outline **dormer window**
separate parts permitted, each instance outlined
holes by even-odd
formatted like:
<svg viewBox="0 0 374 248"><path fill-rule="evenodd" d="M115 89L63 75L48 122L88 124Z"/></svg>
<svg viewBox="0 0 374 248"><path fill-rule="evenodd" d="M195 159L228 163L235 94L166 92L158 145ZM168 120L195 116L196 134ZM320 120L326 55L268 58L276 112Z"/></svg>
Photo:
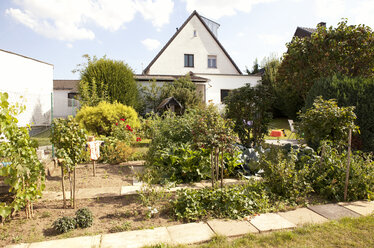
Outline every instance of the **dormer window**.
<svg viewBox="0 0 374 248"><path fill-rule="evenodd" d="M194 55L192 54L184 54L184 67L194 67Z"/></svg>
<svg viewBox="0 0 374 248"><path fill-rule="evenodd" d="M208 55L208 68L217 68L217 56L215 55Z"/></svg>

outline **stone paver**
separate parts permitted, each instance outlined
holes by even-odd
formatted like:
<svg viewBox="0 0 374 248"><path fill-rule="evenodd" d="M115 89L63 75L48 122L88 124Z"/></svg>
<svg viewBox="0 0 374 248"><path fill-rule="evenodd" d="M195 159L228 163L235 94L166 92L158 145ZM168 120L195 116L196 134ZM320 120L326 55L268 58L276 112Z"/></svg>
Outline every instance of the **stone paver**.
<svg viewBox="0 0 374 248"><path fill-rule="evenodd" d="M349 209L359 214L364 215L369 215L373 213L374 213L374 201L358 201L354 202L344 203L345 202L338 203L339 205Z"/></svg>
<svg viewBox="0 0 374 248"><path fill-rule="evenodd" d="M308 208L321 215L326 218L333 220L337 220L342 218L345 217L359 217L360 215L348 209L338 205L339 204L324 204L326 205L322 205L308 206Z"/></svg>
<svg viewBox="0 0 374 248"><path fill-rule="evenodd" d="M328 221L328 219L306 208L298 208L298 209L286 212L280 212L277 214L294 224L298 226L304 225L307 224L315 224L322 223Z"/></svg>
<svg viewBox="0 0 374 248"><path fill-rule="evenodd" d="M284 218L274 213L265 213L267 214L262 214L258 216L256 216L252 219L250 221L251 224L261 232L265 232L269 231L283 229L294 228L297 226Z"/></svg>
<svg viewBox="0 0 374 248"><path fill-rule="evenodd" d="M206 223L190 223L188 224L176 225L167 227L167 229L170 235L173 244L189 244L205 242L210 240L214 234L212 230L210 228Z"/></svg>
<svg viewBox="0 0 374 248"><path fill-rule="evenodd" d="M27 247L31 244L22 243L20 244L5 246L5 248L29 248Z"/></svg>
<svg viewBox="0 0 374 248"><path fill-rule="evenodd" d="M132 186L122 186L120 192L121 197L123 195L130 195L137 194L139 190L140 190L142 186L140 185L136 185Z"/></svg>
<svg viewBox="0 0 374 248"><path fill-rule="evenodd" d="M96 235L98 236L86 236L73 238L54 240L42 242L32 243L30 244L29 248L68 248L66 247L73 248L89 247L92 248L99 248L101 235Z"/></svg>
<svg viewBox="0 0 374 248"><path fill-rule="evenodd" d="M231 237L239 236L244 235L248 233L259 233L259 231L247 221L239 221L227 220L229 221L221 220L211 220L207 222L210 227L216 234Z"/></svg>
<svg viewBox="0 0 374 248"><path fill-rule="evenodd" d="M87 199L101 197L107 197L120 196L121 187L103 187L101 188L86 188L78 189L77 192L76 198L79 199Z"/></svg>
<svg viewBox="0 0 374 248"><path fill-rule="evenodd" d="M142 247L148 245L153 245L161 243L171 243L171 239L169 233L165 227L161 227L159 228L151 229L117 233L109 234L102 235L101 248L115 248L119 247L132 248Z"/></svg>

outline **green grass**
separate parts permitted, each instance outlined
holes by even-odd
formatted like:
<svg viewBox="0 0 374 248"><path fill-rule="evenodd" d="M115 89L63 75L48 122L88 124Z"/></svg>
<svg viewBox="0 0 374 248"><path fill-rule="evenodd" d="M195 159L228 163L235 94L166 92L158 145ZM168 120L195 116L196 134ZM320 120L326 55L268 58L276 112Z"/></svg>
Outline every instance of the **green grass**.
<svg viewBox="0 0 374 248"><path fill-rule="evenodd" d="M279 137L279 139L283 140L287 140L291 134L290 128L288 123L288 119L284 118L276 118L278 119L273 119L269 125L269 135L272 129L273 130L277 130L284 129L286 133L287 136L285 137ZM276 140L278 139L278 137L274 137L267 135L266 134L265 139ZM296 139L295 133L294 135L293 133L291 138L294 139L292 140Z"/></svg>
<svg viewBox="0 0 374 248"><path fill-rule="evenodd" d="M374 215L357 218L345 218L338 221L330 221L330 222L318 225L310 225L287 231L280 231L262 234L249 234L240 238L230 241L225 237L217 236L210 242L205 244L192 246L198 248L238 248L251 247L256 248L287 247L291 248L306 247L344 247L348 248L353 247L357 248L374 247ZM188 247L186 246L175 246L159 245L153 247Z"/></svg>
<svg viewBox="0 0 374 248"><path fill-rule="evenodd" d="M51 129L44 131L30 138L33 140L36 140L38 142L39 146L42 146L51 145L50 138L51 134L51 130L49 130Z"/></svg>

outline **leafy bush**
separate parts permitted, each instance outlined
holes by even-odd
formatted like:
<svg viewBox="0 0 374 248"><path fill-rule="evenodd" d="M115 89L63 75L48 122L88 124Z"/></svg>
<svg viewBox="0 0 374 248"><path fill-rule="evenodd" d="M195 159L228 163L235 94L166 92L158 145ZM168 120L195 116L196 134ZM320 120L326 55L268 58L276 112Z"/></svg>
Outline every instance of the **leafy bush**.
<svg viewBox="0 0 374 248"><path fill-rule="evenodd" d="M238 135L242 144L247 147L252 147L259 146L268 130L268 126L271 120L272 115L270 111L272 102L272 98L270 88L269 86L260 84L254 87L248 84L246 86L233 90L225 100L225 103L227 107L227 117L233 120L235 125L234 130Z"/></svg>
<svg viewBox="0 0 374 248"><path fill-rule="evenodd" d="M128 144L130 144L136 140L136 137L135 132L132 127L128 124L127 124L126 120L122 118L122 119L117 122L114 124L112 129L111 136L112 137Z"/></svg>
<svg viewBox="0 0 374 248"><path fill-rule="evenodd" d="M53 223L53 227L57 232L61 234L61 233L65 233L72 230L76 228L76 219L71 217L63 217L58 219L54 222Z"/></svg>
<svg viewBox="0 0 374 248"><path fill-rule="evenodd" d="M264 149L260 146L256 148L247 148L243 146L239 145L237 146L241 149L240 155L240 159L239 161L241 165L241 168L240 173L244 174L245 175L254 174L258 173L261 168L260 167L260 161L261 157L264 152Z"/></svg>
<svg viewBox="0 0 374 248"><path fill-rule="evenodd" d="M310 174L308 180L310 181L315 192L326 199L340 201L344 200L344 191L347 160L347 152L345 151L341 152L331 146L330 141L322 145L320 149L321 155L321 159L314 162L313 166L310 167ZM348 201L374 199L374 162L371 154L364 154L360 152L356 152L351 155L348 191L347 198Z"/></svg>
<svg viewBox="0 0 374 248"><path fill-rule="evenodd" d="M121 119L125 119L127 124L131 126L134 129L139 128L140 124L137 113L132 107L128 106L118 103L114 103L100 102L96 107L85 106L78 112L76 116L76 120L85 128L90 132L97 135L102 135L109 136L113 130L113 128Z"/></svg>
<svg viewBox="0 0 374 248"><path fill-rule="evenodd" d="M105 162L111 164L117 164L123 162L129 161L134 153L134 149L126 142L110 137L108 138L104 138L104 144L101 150L101 159Z"/></svg>
<svg viewBox="0 0 374 248"><path fill-rule="evenodd" d="M87 208L81 208L76 211L76 218L75 216L76 222L76 226L80 228L86 228L92 226L93 222L93 216L91 211Z"/></svg>
<svg viewBox="0 0 374 248"><path fill-rule="evenodd" d="M261 167L264 171L263 175L264 183L272 193L278 195L278 196L291 202L297 203L305 201L305 197L313 190L307 180L307 177L309 173L309 167L306 165L302 168L298 170L296 165L297 159L297 154L294 150L287 154L283 148L277 147L272 147L261 157Z"/></svg>
<svg viewBox="0 0 374 248"><path fill-rule="evenodd" d="M348 140L348 130L352 128L353 132L359 129L354 124L356 117L354 111L354 107L338 107L336 100L323 100L322 97L317 97L313 103L313 107L309 109L304 113L300 112L299 114L300 122L296 122L296 128L298 132L303 134L303 137L310 147L318 148L321 141L326 140L330 140L337 145L346 144Z"/></svg>
<svg viewBox="0 0 374 248"><path fill-rule="evenodd" d="M334 76L317 80L312 87L307 96L306 103L306 108L312 107L315 97L321 96L325 99L337 99L338 105L343 107L352 106L356 106L354 111L357 116L356 124L360 127L361 134L359 137L363 144L363 149L367 151L374 151L374 131L372 123L374 123L374 98L372 94L374 91L374 78L372 77L367 78L363 77L351 77L334 75Z"/></svg>
<svg viewBox="0 0 374 248"><path fill-rule="evenodd" d="M205 218L213 217L220 218L228 218L235 219L264 211L270 207L269 200L264 187L260 182L253 181L245 185L239 185L227 187L221 189L207 188L197 190L191 189L184 189L177 192L176 199L172 201L172 205L175 217L179 220L190 221L196 221Z"/></svg>

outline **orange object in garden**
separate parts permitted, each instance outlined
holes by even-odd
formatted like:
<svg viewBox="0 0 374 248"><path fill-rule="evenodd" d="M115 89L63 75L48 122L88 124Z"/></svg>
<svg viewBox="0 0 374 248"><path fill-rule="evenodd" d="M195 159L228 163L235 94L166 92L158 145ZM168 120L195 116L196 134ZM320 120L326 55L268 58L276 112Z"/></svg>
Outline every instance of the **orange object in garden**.
<svg viewBox="0 0 374 248"><path fill-rule="evenodd" d="M270 134L270 136L275 137L282 137L283 135L283 131L281 130L272 130Z"/></svg>

